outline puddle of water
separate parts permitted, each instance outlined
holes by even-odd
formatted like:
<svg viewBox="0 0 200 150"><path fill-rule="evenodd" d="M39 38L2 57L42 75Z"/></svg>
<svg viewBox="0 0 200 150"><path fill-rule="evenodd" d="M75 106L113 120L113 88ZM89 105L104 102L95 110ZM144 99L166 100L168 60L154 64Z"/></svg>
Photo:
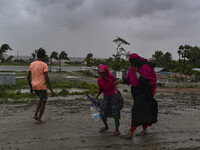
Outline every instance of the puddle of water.
<svg viewBox="0 0 200 150"><path fill-rule="evenodd" d="M68 79L79 78L77 76L66 76L64 77Z"/></svg>

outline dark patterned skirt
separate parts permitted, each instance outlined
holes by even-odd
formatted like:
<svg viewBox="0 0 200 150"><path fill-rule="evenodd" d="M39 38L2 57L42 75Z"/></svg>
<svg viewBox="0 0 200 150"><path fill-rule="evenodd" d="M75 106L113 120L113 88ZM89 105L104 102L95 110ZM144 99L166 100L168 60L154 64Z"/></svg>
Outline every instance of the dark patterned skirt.
<svg viewBox="0 0 200 150"><path fill-rule="evenodd" d="M124 103L123 97L122 97L120 92L117 93L113 95L109 96L104 95L104 97L101 104L101 109L100 114L103 120L105 120L108 118L106 117L120 118L120 111L123 107Z"/></svg>

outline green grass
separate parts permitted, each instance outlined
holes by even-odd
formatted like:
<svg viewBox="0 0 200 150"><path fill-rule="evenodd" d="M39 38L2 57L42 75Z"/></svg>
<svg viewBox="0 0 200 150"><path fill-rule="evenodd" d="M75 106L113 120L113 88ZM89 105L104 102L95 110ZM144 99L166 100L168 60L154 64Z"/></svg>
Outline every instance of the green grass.
<svg viewBox="0 0 200 150"><path fill-rule="evenodd" d="M72 80L70 81L52 81L51 84L52 88L60 88L63 90L55 94L57 95L55 96L77 95L84 95L89 94L94 95L98 92L98 88L96 85L85 82L75 81L77 80ZM35 94L27 93L22 93L21 94L20 89L26 88L30 88L29 87L26 79L16 79L16 84L15 86L11 85L8 85L0 86L0 99L4 98L8 98L16 100L23 98L29 98L36 97L36 95ZM70 93L64 88L73 88L86 89L86 91L80 92L74 92ZM15 94L14 90L15 91L18 90Z"/></svg>

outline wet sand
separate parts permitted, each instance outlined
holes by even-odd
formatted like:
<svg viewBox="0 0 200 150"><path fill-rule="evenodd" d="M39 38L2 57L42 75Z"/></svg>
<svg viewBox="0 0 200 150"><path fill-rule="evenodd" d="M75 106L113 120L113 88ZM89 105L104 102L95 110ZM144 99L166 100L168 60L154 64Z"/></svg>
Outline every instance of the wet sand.
<svg viewBox="0 0 200 150"><path fill-rule="evenodd" d="M200 144L200 98L200 94L175 94L171 93L163 94L157 93L156 98L159 105L159 109L158 122L149 127L149 134L142 136L135 136L142 130L141 126L137 129L133 137L133 139L129 140L124 139L123 135L127 133L129 129L131 115L130 112L132 104L132 99L128 93L122 93L125 97L125 105L122 111L121 124L120 128L121 134L120 136L113 136L111 135L114 130L114 121L111 117L108 121L110 127L109 131L102 133L98 133L98 128L103 126L102 121L96 122L90 119L89 102L84 96L82 100L71 100L63 98L63 100L55 101L49 100L47 104L43 119L45 123L37 125L32 118L35 108L35 104L0 105L0 150L106 150L104 149L113 150L117 149L122 150L130 150L128 149L145 150L173 149L182 150L200 150Z"/></svg>

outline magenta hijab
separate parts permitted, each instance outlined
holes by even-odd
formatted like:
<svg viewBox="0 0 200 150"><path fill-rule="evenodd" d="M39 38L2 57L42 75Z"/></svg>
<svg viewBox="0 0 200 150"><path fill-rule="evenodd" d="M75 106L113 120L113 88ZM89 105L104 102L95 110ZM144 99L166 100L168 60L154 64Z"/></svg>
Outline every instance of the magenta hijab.
<svg viewBox="0 0 200 150"><path fill-rule="evenodd" d="M98 78L99 92L105 91L104 92L104 94L108 96L111 95L115 94L117 90L117 88L114 84L115 78L110 72L107 66L105 65L100 65L98 68L98 72L101 73L99 72L103 72L105 73L105 77L104 78L100 77Z"/></svg>
<svg viewBox="0 0 200 150"><path fill-rule="evenodd" d="M109 82L114 83L112 82L116 79L115 78L110 72L107 66L105 65L100 65L98 68L98 72L101 73L99 72L104 72L105 74L105 78L103 78L99 77L102 79L108 80Z"/></svg>
<svg viewBox="0 0 200 150"><path fill-rule="evenodd" d="M135 53L133 53L129 56L129 60L138 58L139 57L141 61L142 60L148 61L148 60L144 58L139 56L139 55Z"/></svg>
<svg viewBox="0 0 200 150"><path fill-rule="evenodd" d="M149 80L148 81L148 82L151 86L151 92L153 96L154 96L157 85L156 73L155 72L148 64L145 64L141 66L138 69L138 73L143 77ZM133 72L131 67L130 66L129 71L127 77L126 77L132 86L137 86L139 83L137 78L136 77L135 73ZM138 54L134 53L132 53L129 57L129 61L133 59L138 59L143 60L148 62L148 60L144 58L139 56Z"/></svg>

